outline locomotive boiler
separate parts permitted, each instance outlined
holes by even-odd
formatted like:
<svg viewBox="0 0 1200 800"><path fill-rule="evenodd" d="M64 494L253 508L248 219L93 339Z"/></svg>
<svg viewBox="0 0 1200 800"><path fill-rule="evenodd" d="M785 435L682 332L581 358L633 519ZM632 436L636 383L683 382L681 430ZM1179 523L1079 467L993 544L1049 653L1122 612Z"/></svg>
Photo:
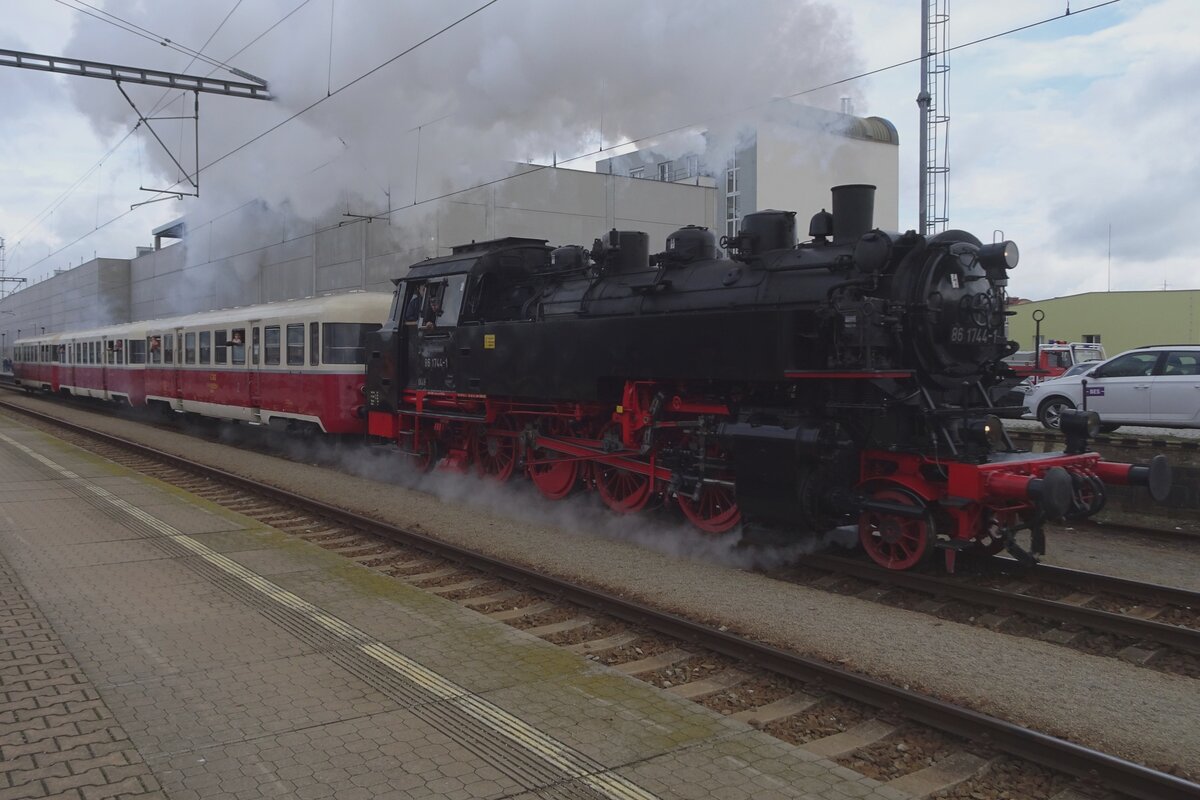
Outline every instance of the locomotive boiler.
<svg viewBox="0 0 1200 800"><path fill-rule="evenodd" d="M1160 501L1170 488L1169 467L1160 455L1147 467L1105 462L1086 445L1099 419L1080 411L1064 424L1069 444L1063 453L1033 454L1016 450L995 414L987 390L1004 376L1003 358L1017 348L1006 336L1005 291L1018 251L1010 241L987 244L957 229L932 236L881 231L873 226L873 185L835 186L830 208L811 217L808 241L798 245L795 212L767 210L745 216L737 236L718 240L705 228L689 226L669 235L664 251L652 254L646 233L614 230L591 245L550 248L544 240L510 238L455 247L450 255L417 263L398 284L389 320L368 342L367 412L370 435L398 444L420 467L474 468L497 481L525 473L545 496L557 499L585 487L620 514L672 502L699 530L720 535L747 521L808 538L840 525L855 524L866 552L882 566L906 570L939 553L952 571L958 552L1010 553L1027 562L1044 550L1044 520L1095 513L1103 505L1105 483L1146 485Z"/></svg>

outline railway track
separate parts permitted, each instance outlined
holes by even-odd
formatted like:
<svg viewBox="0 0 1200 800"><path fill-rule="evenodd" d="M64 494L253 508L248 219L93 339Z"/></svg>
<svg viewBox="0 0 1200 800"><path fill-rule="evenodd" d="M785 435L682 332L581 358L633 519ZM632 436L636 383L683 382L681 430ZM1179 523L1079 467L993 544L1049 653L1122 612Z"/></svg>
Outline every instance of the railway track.
<svg viewBox="0 0 1200 800"><path fill-rule="evenodd" d="M1084 779L1135 798L1200 798L1199 784L940 700L741 637L737 634L462 548L271 486L1 401L0 406L30 418L101 455L402 579L685 697L689 697L851 767L888 781L895 770L915 769L895 778L895 785L922 796L957 781L987 781L987 775L1024 775L1041 765L1049 769L1041 784L1056 787L1047 797L1098 796L1093 783L1083 796L1058 773Z"/></svg>
<svg viewBox="0 0 1200 800"><path fill-rule="evenodd" d="M1122 659L1166 672L1200 678L1200 592L1191 591L1045 565L1008 574L999 572L988 578L963 578L884 570L864 561L826 555L806 556L799 569L783 571L779 577L870 600L896 605L953 620L1040 639Z"/></svg>

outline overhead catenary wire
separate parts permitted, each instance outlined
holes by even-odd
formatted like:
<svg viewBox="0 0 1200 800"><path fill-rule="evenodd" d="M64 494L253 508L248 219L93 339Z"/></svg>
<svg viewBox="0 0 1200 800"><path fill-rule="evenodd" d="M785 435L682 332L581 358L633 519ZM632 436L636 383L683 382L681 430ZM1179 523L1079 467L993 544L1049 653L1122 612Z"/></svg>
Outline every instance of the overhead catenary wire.
<svg viewBox="0 0 1200 800"><path fill-rule="evenodd" d="M16 235L17 239L10 252L17 252L24 240L23 235L35 229L40 222L50 215L102 165L104 161L108 160L129 137L140 129L141 124L139 120L133 127L96 162L33 218L19 229ZM303 0L297 6L256 36L230 56L227 60L235 58L272 31L309 3L312 0ZM238 0L206 40L200 51L205 50L236 10L241 6L243 0ZM138 164L140 185L145 183L143 160L144 143L138 138ZM168 89L164 91L146 117L151 116L161 109L164 99L173 91ZM186 71L198 58L192 55L192 59L182 71ZM223 67L213 67L207 74L206 78ZM182 90L179 95L184 98L188 91Z"/></svg>
<svg viewBox="0 0 1200 800"><path fill-rule="evenodd" d="M200 59L218 68L233 71L232 67L202 54L188 47L138 25L123 19L114 14L80 0L74 0L70 3L65 0L54 0L60 5L118 28L132 34L185 54Z"/></svg>
<svg viewBox="0 0 1200 800"><path fill-rule="evenodd" d="M328 95L320 98L202 166L198 173L215 166L298 118L332 97L358 83L426 43L500 1L490 0L483 5L341 86ZM917 57L855 74L850 76L749 105L718 115L719 119L770 105L784 99L799 97L921 61ZM1085 13L1121 2L1121 0L1104 0L1087 7L1002 31L949 48L947 52L963 49L1071 17L1077 17ZM694 121L606 146L563 159L557 159L556 163L561 165L700 126L705 121ZM490 186L507 180L512 176L504 176L415 201L412 205L389 210L387 215ZM94 231L85 234L16 273L20 274L51 258L91 235ZM130 209L107 221L98 230L132 213ZM318 233L321 229L284 240L276 244L297 240ZM551 168L551 165L534 165L524 175ZM199 225L205 225L231 212L226 211Z"/></svg>
<svg viewBox="0 0 1200 800"><path fill-rule="evenodd" d="M197 178L201 172L215 165L295 119L331 97L347 89L457 26L498 2L500 0L489 0L487 2L395 55L287 118L198 169L196 173ZM136 207L133 207L110 219L90 232L86 233L19 271L16 275L25 272L52 258L86 238L96 231L100 230L132 213ZM164 197L169 195L169 190L181 183L181 179L165 190L159 190L158 194ZM307 0L288 14L290 15L307 3Z"/></svg>

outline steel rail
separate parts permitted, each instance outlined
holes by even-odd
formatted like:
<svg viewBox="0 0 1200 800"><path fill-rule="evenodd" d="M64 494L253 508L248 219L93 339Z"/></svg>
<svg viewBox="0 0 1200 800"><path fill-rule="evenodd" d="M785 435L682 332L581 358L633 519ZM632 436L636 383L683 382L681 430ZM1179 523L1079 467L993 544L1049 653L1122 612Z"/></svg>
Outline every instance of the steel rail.
<svg viewBox="0 0 1200 800"><path fill-rule="evenodd" d="M969 584L954 578L885 570L873 565L836 556L811 555L804 557L802 563L853 577L972 603L999 607L1036 617L1077 624L1103 631L1159 642L1189 653L1200 654L1200 629L1188 628L1023 594ZM1200 599L1200 594L1176 590L1191 595L1193 604ZM1125 586L1138 586L1137 582L1125 581ZM1145 585L1154 589L1168 589L1154 585ZM1113 578L1114 585L1122 579Z"/></svg>
<svg viewBox="0 0 1200 800"><path fill-rule="evenodd" d="M382 537L623 620L797 680L820 683L836 693L878 708L892 709L923 724L968 739L983 740L1009 754L1073 775L1101 781L1109 788L1143 800L1200 800L1200 784L956 705L718 629L631 600L540 573L510 561L488 556L265 483L233 474L164 451L0 400L0 406L48 423L163 462L183 470L250 491Z"/></svg>
<svg viewBox="0 0 1200 800"><path fill-rule="evenodd" d="M1062 585L1133 596L1148 597L1160 602L1185 607L1200 609L1200 592L1181 588L1132 580L1104 574L1094 573L1054 565L1038 564L1028 573L1031 577L1042 579Z"/></svg>

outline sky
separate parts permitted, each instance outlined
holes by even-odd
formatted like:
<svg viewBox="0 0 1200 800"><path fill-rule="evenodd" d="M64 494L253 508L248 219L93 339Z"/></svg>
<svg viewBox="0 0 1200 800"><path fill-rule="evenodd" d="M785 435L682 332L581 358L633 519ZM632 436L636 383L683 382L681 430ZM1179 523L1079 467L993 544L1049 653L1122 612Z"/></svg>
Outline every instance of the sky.
<svg viewBox="0 0 1200 800"><path fill-rule="evenodd" d="M886 116L900 132L901 228L917 225L918 66L909 64L808 94L809 89L914 58L919 52L921 0L494 0L461 0L0 0L0 48L207 75L215 67L158 41L159 36L267 79L276 98L271 103L204 94L200 98L200 197L129 206L164 196L141 189L188 189L186 181L112 82L0 67L0 237L6 238L7 274L38 280L97 256L126 258L151 241L150 230L171 219L253 218L245 205L255 199L312 218L336 212L379 213L493 178L505 160L562 161L587 170L596 157L620 152L619 142L718 118L722 113L784 96L835 110L846 94L858 115ZM1023 259L1012 275L1010 294L1036 299L1090 291L1200 289L1188 232L1200 213L1200 169L1194 127L1200 120L1200 4L1192 0L1124 0L1087 12L1090 3L1059 0L954 0L946 27L951 47L1048 19L1045 24L949 53L949 226L1018 242ZM147 117L188 116L192 99L158 89L125 85L130 96ZM191 120L164 119L152 123L168 148L189 169L196 154ZM113 23L139 25L146 35L137 37Z"/></svg>

